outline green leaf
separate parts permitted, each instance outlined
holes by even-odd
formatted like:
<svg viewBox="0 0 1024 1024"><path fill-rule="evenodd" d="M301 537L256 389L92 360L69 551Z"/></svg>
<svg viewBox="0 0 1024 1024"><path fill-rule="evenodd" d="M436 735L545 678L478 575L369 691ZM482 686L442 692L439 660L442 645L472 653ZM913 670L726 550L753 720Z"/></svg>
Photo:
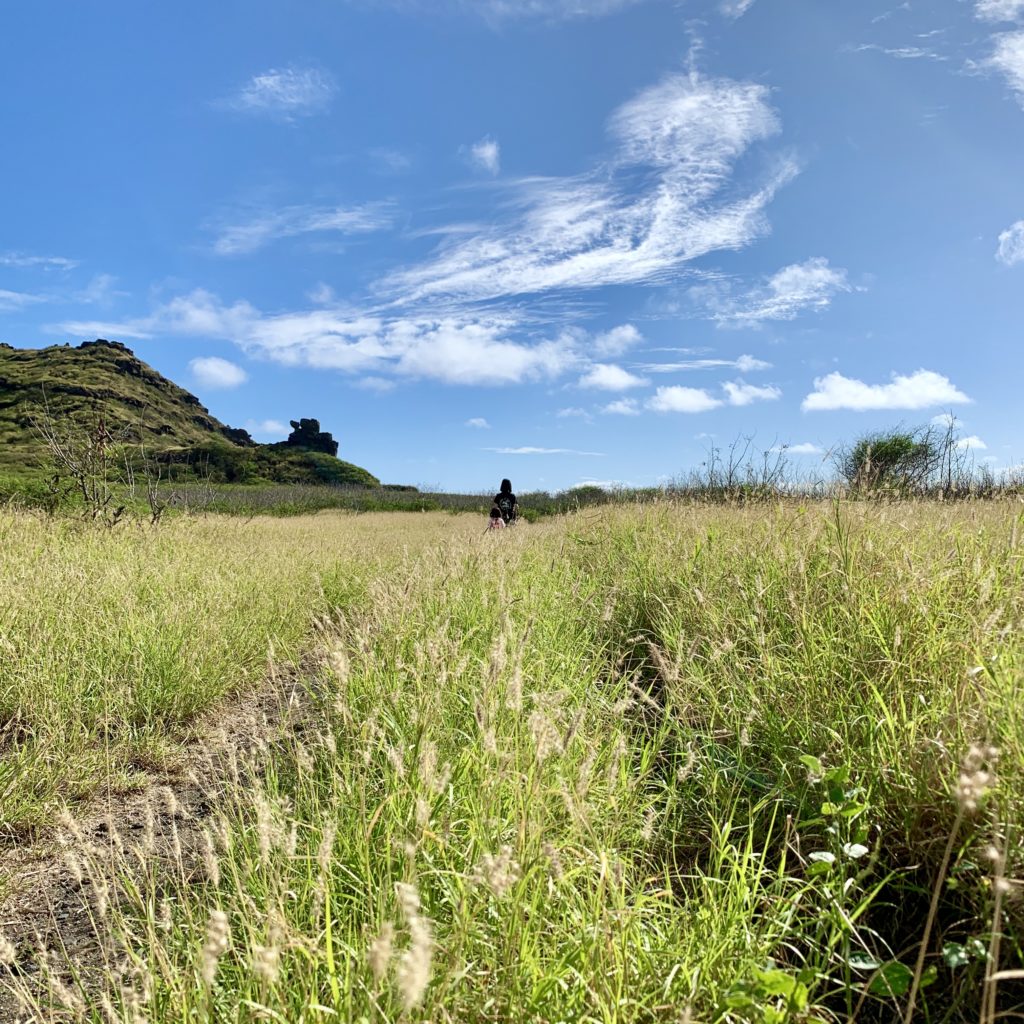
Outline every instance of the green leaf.
<svg viewBox="0 0 1024 1024"><path fill-rule="evenodd" d="M882 966L872 981L868 991L875 995L886 996L900 996L906 993L909 988L913 978L913 971L900 961L890 961Z"/></svg>
<svg viewBox="0 0 1024 1024"><path fill-rule="evenodd" d="M920 983L920 987L923 988L931 984L938 979L938 970L937 966L933 964L928 967L922 974Z"/></svg>
<svg viewBox="0 0 1024 1024"><path fill-rule="evenodd" d="M799 759L802 764L807 768L809 774L821 778L824 774L824 769L820 760L816 757L812 755L802 755Z"/></svg>

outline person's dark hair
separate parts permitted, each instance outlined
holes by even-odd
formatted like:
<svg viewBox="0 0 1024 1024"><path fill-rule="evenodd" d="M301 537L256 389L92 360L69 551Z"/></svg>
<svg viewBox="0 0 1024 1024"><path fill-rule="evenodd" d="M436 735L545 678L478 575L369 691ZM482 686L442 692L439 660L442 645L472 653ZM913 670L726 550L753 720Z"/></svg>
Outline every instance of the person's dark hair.
<svg viewBox="0 0 1024 1024"><path fill-rule="evenodd" d="M503 479L501 483L500 489L500 493L511 493L512 487L509 479Z"/></svg>
<svg viewBox="0 0 1024 1024"><path fill-rule="evenodd" d="M502 518L501 509L495 504L492 507L490 511L490 517L492 520Z"/></svg>

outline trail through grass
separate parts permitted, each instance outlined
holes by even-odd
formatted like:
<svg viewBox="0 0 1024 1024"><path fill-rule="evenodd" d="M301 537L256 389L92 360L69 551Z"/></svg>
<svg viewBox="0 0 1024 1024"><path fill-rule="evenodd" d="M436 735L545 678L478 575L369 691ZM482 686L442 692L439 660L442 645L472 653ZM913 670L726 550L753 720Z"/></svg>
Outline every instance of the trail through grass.
<svg viewBox="0 0 1024 1024"><path fill-rule="evenodd" d="M263 572L305 609L277 619L259 582L245 598L268 623L246 669L261 665L267 636L295 647L313 609L330 617L323 633L329 669L316 687L321 726L282 745L260 769L211 782L210 850L198 880L192 864L115 844L80 850L116 898L91 906L109 958L110 986L77 993L66 964L44 969L51 982L32 997L37 1015L76 1014L79 999L112 1020L184 1020L723 1021L900 1020L914 989L914 1020L959 1021L1024 1008L1019 980L997 974L1022 969L1020 809L1024 768L1020 699L1022 581L1016 505L818 505L755 511L669 507L595 513L484 537L475 518L319 518L284 524L192 524L199 545L208 530L225 581ZM934 892L936 909L920 970L916 962ZM183 570L168 562L169 592Z"/></svg>

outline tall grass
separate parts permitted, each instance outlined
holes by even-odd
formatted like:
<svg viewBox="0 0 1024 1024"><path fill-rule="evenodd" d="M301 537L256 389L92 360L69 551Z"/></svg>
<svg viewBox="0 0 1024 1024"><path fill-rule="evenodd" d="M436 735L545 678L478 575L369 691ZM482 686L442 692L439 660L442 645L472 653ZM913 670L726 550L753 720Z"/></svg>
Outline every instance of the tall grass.
<svg viewBox="0 0 1024 1024"><path fill-rule="evenodd" d="M23 994L35 1016L118 1020L747 1021L988 1020L1024 1007L1014 971L1022 967L1020 814L1024 779L1024 728L1017 691L1022 649L1017 630L1024 600L1016 505L874 506L819 503L744 510L685 507L591 513L491 536L444 516L409 517L403 525L414 551L397 553L383 516L351 550L376 563L342 593L323 588L334 610L319 632L325 665L311 686L315 725L251 767L209 774L207 803L217 808L201 858L167 842L81 847L94 877L91 902L107 983L52 962ZM279 539L270 524L210 523L224 568ZM319 517L301 528L333 535L368 520ZM65 618L64 645L86 629Z"/></svg>

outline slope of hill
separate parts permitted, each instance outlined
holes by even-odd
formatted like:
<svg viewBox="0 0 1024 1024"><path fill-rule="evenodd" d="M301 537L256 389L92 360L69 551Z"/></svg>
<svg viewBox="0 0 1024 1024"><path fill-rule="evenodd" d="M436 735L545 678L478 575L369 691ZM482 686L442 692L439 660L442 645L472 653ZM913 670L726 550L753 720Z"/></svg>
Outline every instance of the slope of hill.
<svg viewBox="0 0 1024 1024"><path fill-rule="evenodd" d="M213 481L362 484L375 487L379 483L368 471L324 453L289 444L259 445L243 430L227 426L212 416L194 395L158 373L122 344L101 339L74 347L63 345L39 349L16 349L0 342L0 474L35 477L48 468L47 449L40 437L37 425L47 417L56 424L95 422L102 415L107 429L130 445L143 445L158 461L175 465L177 472L201 472Z"/></svg>

